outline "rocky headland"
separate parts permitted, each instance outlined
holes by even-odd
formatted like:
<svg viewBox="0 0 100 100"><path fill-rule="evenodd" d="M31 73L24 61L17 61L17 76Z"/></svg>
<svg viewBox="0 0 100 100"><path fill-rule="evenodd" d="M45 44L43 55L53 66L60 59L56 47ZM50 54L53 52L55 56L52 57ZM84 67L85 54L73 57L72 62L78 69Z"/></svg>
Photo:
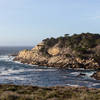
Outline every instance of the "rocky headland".
<svg viewBox="0 0 100 100"><path fill-rule="evenodd" d="M100 69L100 35L98 34L86 33L82 33L80 34L75 34L71 36L70 36L67 34L64 35L66 36L55 38L48 38L44 40L33 48L32 50L24 50L19 52L17 56L16 56L14 60L16 61L20 61L21 63L25 63L30 64L42 66L54 67L63 68L72 68L76 69L76 68L93 69Z"/></svg>

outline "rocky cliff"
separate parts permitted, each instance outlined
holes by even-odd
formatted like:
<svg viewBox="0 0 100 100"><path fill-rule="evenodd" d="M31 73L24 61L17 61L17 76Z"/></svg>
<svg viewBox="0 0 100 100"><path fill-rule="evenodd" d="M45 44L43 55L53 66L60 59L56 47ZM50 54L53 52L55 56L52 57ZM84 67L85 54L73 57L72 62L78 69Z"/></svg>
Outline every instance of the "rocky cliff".
<svg viewBox="0 0 100 100"><path fill-rule="evenodd" d="M19 53L14 60L21 61L19 62L30 64L34 64L42 66L56 67L63 68L77 68L94 69L99 69L100 67L100 35L98 34L86 33L82 33L80 34L75 34L71 36L70 36L67 34L66 33L64 37L52 38L48 38L44 40L36 46L31 50L24 50L19 52Z"/></svg>

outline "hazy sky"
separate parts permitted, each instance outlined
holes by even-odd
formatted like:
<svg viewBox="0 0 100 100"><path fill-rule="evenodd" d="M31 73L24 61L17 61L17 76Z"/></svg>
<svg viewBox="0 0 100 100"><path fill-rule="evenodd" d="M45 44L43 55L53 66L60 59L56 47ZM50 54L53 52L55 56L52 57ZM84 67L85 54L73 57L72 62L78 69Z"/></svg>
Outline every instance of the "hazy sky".
<svg viewBox="0 0 100 100"><path fill-rule="evenodd" d="M39 42L43 39L47 37L55 37L60 36L67 33L70 34L74 33L89 32L100 33L100 0L0 0L0 46L12 46L25 45L34 45Z"/></svg>

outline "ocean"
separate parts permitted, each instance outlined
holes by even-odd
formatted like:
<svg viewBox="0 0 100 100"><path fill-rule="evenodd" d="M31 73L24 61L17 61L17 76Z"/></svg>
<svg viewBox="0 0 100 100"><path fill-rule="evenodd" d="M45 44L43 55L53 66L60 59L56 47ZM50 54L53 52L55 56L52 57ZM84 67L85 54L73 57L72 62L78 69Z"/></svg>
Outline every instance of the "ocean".
<svg viewBox="0 0 100 100"><path fill-rule="evenodd" d="M10 55L18 53L21 50L26 49L30 49L33 47L0 47L0 84L8 84L23 85L27 85L40 86L44 87L55 86L85 86L91 88L100 88L100 81L98 80L96 80L90 77L95 71L91 70L85 70L81 69L77 70L69 69L61 69L53 68L52 66L49 68L45 66L29 65L20 63L20 62L13 61L14 57L10 56ZM79 75L81 74L85 74L85 76L83 75Z"/></svg>

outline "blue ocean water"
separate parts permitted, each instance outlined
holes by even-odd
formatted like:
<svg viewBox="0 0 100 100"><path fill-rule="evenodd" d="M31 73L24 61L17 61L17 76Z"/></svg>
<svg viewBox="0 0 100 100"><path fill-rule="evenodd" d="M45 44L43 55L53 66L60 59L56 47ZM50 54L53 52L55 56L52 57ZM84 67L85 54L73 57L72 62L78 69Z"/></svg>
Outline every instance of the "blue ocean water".
<svg viewBox="0 0 100 100"><path fill-rule="evenodd" d="M22 50L26 48L26 49L30 49L33 47L0 47L0 84L11 84L22 85L26 85L43 86L55 86L59 85L66 86L83 86L95 88L100 88L100 81L94 79L90 77L94 72L95 71L89 70L84 70L82 69L76 70L68 69L70 70L64 69L51 68L53 67L49 68L45 66L40 66L32 65L22 64L18 62L14 62L13 59L15 57L9 56L9 55L18 53L21 49ZM85 74L85 76L80 76L80 73Z"/></svg>

